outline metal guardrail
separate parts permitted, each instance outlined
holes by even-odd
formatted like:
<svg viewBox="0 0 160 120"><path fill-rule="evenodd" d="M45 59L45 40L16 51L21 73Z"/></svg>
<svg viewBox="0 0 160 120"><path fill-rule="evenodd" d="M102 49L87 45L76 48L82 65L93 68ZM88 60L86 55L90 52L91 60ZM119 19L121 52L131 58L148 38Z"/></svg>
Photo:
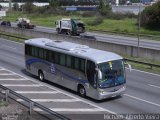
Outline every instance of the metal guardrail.
<svg viewBox="0 0 160 120"><path fill-rule="evenodd" d="M132 62L145 65L150 66L151 70L153 67L157 67L158 68L159 67L160 69L160 65L150 63L139 61L126 58L124 60L131 62Z"/></svg>
<svg viewBox="0 0 160 120"><path fill-rule="evenodd" d="M11 35L3 33L0 33L0 37L3 36L7 36L9 38L16 38L18 40L26 40L28 39L24 37L14 36L16 35Z"/></svg>
<svg viewBox="0 0 160 120"><path fill-rule="evenodd" d="M35 107L39 108L44 111L50 114L51 115L52 115L60 119L61 120L72 120L60 114L53 111L48 108L47 108L40 104L33 101L28 98L24 97L24 96L19 94L12 90L4 86L3 87L0 83L0 89L1 87L4 91L5 89L5 96L6 102L8 102L8 98L10 94L11 94L19 98L23 99L23 100L28 102L29 104L29 112L31 115L33 107Z"/></svg>
<svg viewBox="0 0 160 120"><path fill-rule="evenodd" d="M118 36L118 34L132 36L138 36L138 33L134 33L122 32L111 31L103 30L89 30L91 31L95 32L93 31L97 32L110 33L117 34ZM151 38L154 39L152 38L159 39L160 39L160 36L156 35L149 35L143 34L139 34L140 38L141 37L147 38L145 37L150 38Z"/></svg>

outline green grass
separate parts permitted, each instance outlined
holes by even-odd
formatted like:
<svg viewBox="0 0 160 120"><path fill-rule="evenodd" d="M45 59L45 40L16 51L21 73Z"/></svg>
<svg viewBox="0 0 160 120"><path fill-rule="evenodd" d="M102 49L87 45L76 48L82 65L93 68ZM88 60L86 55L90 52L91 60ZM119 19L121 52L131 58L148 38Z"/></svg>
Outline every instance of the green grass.
<svg viewBox="0 0 160 120"><path fill-rule="evenodd" d="M160 68L156 67L152 67L152 69L150 66L136 63L130 62L126 62L130 64L131 64L132 68L135 69L136 69L149 72L153 73L160 74ZM123 54L124 57L130 59L139 61L143 62L150 63L158 65L160 65L160 61L157 61L146 58L140 58L132 57L124 55Z"/></svg>
<svg viewBox="0 0 160 120"><path fill-rule="evenodd" d="M0 31L0 36L0 37L6 39L18 42L23 42L24 40L16 38L15 37L21 37L26 38L26 40L29 39L33 38L31 37L22 35L10 33L7 33L3 32L3 34L11 35L12 36L16 36L14 37L10 37L5 35L2 35Z"/></svg>
<svg viewBox="0 0 160 120"><path fill-rule="evenodd" d="M44 26L49 27L55 27L55 21L61 18L79 18L87 24L86 25L87 30L102 30L107 31L122 32L133 33L137 33L138 29L137 23L137 19L133 18L132 19L126 18L127 19L117 20L109 19L105 18L101 24L94 26L88 25L87 22L88 23L94 20L97 17L84 17L72 15L68 16L64 16L60 15L59 16L50 14L52 15L42 14L43 15L37 14L22 14L22 12L10 12L12 13L7 13L7 16L2 19L8 20L12 20L10 21L16 22L16 19L20 17L26 17L30 19L31 19L32 23L36 25ZM160 31L146 29L141 27L140 32L140 34L153 35L155 35L160 36Z"/></svg>
<svg viewBox="0 0 160 120"><path fill-rule="evenodd" d="M0 107L8 106L8 103L4 101L1 100L0 103Z"/></svg>

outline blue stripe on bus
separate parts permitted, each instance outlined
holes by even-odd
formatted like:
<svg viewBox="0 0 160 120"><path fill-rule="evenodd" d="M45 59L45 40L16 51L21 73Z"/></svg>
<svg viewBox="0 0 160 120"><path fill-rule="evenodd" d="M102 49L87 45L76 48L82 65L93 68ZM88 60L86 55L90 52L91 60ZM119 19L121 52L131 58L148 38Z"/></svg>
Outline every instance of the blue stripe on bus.
<svg viewBox="0 0 160 120"><path fill-rule="evenodd" d="M56 70L57 71L67 77L73 80L80 81L78 82L84 83L88 83L88 81L86 80L77 78L70 75L64 72L59 69L55 68ZM34 64L32 63L40 62L50 66L51 64L50 63L40 59L36 59L34 58L35 59L30 59L26 61L26 64L29 65ZM54 74L53 72L52 74Z"/></svg>
<svg viewBox="0 0 160 120"><path fill-rule="evenodd" d="M27 65L31 65L32 63L39 62L44 63L48 65L50 65L50 63L40 59L30 59L26 61L26 62Z"/></svg>

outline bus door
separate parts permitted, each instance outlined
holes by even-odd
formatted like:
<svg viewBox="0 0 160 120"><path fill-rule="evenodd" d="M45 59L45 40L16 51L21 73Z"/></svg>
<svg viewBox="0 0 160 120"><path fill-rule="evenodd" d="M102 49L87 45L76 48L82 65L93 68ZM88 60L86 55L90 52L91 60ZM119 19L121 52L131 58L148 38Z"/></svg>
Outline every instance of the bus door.
<svg viewBox="0 0 160 120"><path fill-rule="evenodd" d="M89 90L86 92L89 92L89 96L92 95L90 96L95 96L95 94L97 90L96 87L97 89L97 73L95 69L96 65L95 67L95 63L89 60L87 62L86 73L89 84Z"/></svg>

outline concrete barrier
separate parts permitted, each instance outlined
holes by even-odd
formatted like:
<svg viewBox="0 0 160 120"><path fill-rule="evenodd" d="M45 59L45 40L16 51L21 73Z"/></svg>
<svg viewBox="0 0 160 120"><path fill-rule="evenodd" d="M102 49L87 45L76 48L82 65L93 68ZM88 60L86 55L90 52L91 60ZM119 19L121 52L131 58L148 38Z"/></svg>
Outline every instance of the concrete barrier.
<svg viewBox="0 0 160 120"><path fill-rule="evenodd" d="M23 36L39 37L50 38L48 39L62 40L76 43L83 44L87 45L93 48L101 49L102 50L114 52L123 55L128 55L134 57L148 58L154 60L160 60L160 50L152 49L151 48L139 47L139 50L136 46L128 45L122 45L114 43L110 43L98 40L92 39L82 38L75 36L59 35L55 33L49 33L43 32L32 30L22 29L10 27L0 27L0 31L3 32L18 34L19 34Z"/></svg>

